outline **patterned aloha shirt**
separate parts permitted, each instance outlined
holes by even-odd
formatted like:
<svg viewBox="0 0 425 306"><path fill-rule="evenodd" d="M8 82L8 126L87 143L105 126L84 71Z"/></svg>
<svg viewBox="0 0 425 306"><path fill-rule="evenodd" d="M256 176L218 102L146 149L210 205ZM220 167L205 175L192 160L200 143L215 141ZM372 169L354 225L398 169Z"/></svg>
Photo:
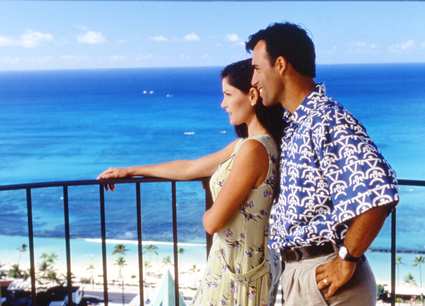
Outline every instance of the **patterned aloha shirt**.
<svg viewBox="0 0 425 306"><path fill-rule="evenodd" d="M336 244L341 243L348 228L347 221L374 207L397 203L398 199L397 183L394 171L380 153L367 134L365 129L346 109L326 95L324 85L316 85L315 89L308 95L294 113L286 112L283 117L287 124L282 138L280 193L272 208L270 218L270 235L269 246L274 249L315 245L330 241Z"/></svg>

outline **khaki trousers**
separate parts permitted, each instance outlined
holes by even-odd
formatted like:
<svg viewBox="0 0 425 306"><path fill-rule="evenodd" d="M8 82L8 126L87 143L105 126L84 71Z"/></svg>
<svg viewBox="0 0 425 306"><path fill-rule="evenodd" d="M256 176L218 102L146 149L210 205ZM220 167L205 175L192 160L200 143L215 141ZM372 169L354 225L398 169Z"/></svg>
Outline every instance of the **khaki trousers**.
<svg viewBox="0 0 425 306"><path fill-rule="evenodd" d="M284 306L376 306L376 285L374 277L367 260L359 263L352 279L336 292L336 293L330 300L326 301L317 286L316 282L315 273L317 266L330 261L335 258L336 254L332 254L304 260L296 262L285 263L285 267L281 277L281 285L283 289Z"/></svg>

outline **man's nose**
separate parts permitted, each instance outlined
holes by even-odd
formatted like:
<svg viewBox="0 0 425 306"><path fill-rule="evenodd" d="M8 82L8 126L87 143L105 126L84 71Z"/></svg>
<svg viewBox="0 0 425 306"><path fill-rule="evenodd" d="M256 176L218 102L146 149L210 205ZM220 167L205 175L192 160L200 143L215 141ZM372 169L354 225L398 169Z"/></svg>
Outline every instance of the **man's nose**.
<svg viewBox="0 0 425 306"><path fill-rule="evenodd" d="M256 87L258 82L258 78L257 73L254 69L253 75L251 81L251 86Z"/></svg>

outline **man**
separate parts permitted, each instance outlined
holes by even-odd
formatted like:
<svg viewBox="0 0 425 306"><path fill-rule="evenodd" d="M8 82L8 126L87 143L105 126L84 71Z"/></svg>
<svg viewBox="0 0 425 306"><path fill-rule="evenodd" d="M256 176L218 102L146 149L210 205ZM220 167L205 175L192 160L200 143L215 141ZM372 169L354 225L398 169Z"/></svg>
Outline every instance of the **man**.
<svg viewBox="0 0 425 306"><path fill-rule="evenodd" d="M376 286L374 278L364 254L381 228L388 213L398 202L395 174L368 136L364 127L344 108L326 95L324 86L315 83L315 57L314 44L304 29L292 23L281 23L272 25L251 35L246 45L247 50L252 52L252 64L255 70L251 84L258 87L265 106L281 103L285 110L284 119L287 124L282 138L280 168L280 194L273 206L270 217L270 248L280 252L285 268L280 279L285 305L296 306L321 305L354 305L359 306L376 305Z"/></svg>

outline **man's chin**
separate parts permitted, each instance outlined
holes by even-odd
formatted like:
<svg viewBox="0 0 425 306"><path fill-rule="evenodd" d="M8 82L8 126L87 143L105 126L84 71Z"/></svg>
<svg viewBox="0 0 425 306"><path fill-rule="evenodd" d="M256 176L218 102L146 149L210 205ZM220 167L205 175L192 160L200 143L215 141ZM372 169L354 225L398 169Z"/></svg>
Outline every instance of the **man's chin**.
<svg viewBox="0 0 425 306"><path fill-rule="evenodd" d="M262 102L265 107L270 107L274 105L275 103L276 105L276 103L268 101L269 100L263 99Z"/></svg>

